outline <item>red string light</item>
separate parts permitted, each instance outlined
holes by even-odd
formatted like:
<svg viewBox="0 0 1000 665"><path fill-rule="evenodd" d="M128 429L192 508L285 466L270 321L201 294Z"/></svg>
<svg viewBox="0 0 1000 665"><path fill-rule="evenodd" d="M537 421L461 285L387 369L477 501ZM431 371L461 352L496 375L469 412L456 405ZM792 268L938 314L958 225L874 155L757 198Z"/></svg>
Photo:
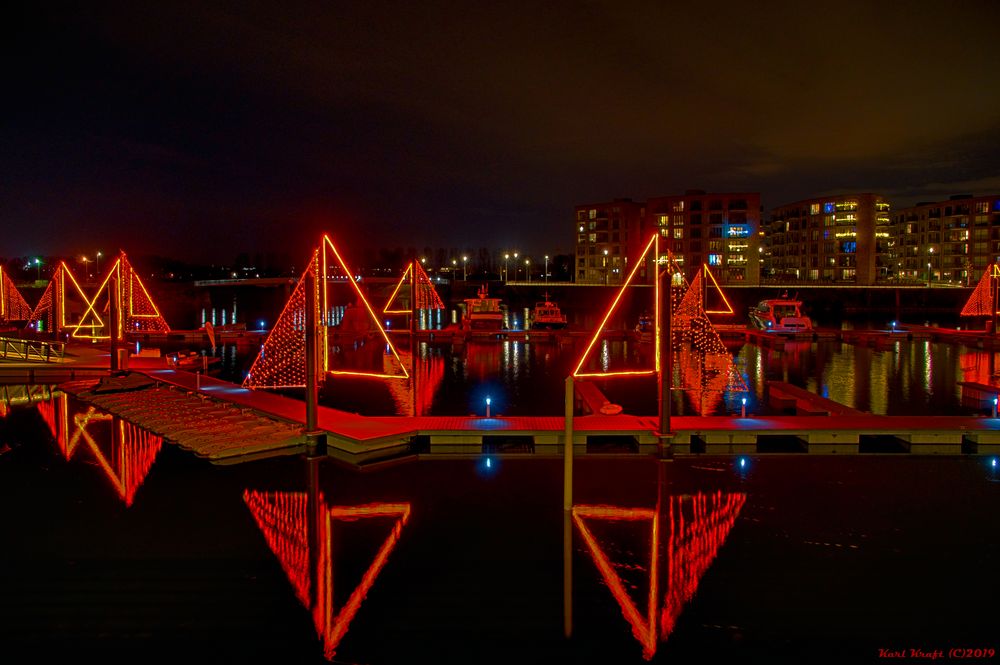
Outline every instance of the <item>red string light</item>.
<svg viewBox="0 0 1000 665"><path fill-rule="evenodd" d="M693 596L700 580L711 564L731 529L746 499L746 494L713 493L669 497L664 514L660 509L628 508L612 506L573 506L573 518L590 555L641 647L644 659L649 660L655 655L659 642L668 639L684 606ZM649 563L641 562L614 563L588 526L587 521L649 522ZM622 566L649 570L649 588L645 615L639 610L616 569ZM665 594L659 611L661 519L669 525L667 532Z"/></svg>
<svg viewBox="0 0 1000 665"><path fill-rule="evenodd" d="M15 321L28 321L32 315L32 309L28 304L7 274L0 265L0 321L6 322Z"/></svg>
<svg viewBox="0 0 1000 665"><path fill-rule="evenodd" d="M383 312L389 314L410 314L412 309L409 305L410 294L408 289L401 293L402 288L409 278L411 283L416 278L417 310L432 309L444 309L444 304L426 273L417 261L413 261L407 267L385 305ZM397 295L401 304L395 308ZM401 305L405 302L406 306Z"/></svg>
<svg viewBox="0 0 1000 665"><path fill-rule="evenodd" d="M395 546L410 515L410 503L376 503L357 506L328 506L321 492L317 495L317 519L315 540L310 544L308 526L308 497L306 493L248 491L244 491L244 499L267 542L291 582L297 598L312 614L317 633L323 641L325 658L332 660L339 645ZM354 521L370 518L395 518L393 526L357 585L337 612L334 603L333 592L334 572L334 543L332 529L334 521ZM317 564L315 570L310 570L310 547L316 547L315 558Z"/></svg>
<svg viewBox="0 0 1000 665"><path fill-rule="evenodd" d="M1000 277L1000 266L994 263L987 267L982 277L961 311L961 316L993 316L995 307L992 281Z"/></svg>

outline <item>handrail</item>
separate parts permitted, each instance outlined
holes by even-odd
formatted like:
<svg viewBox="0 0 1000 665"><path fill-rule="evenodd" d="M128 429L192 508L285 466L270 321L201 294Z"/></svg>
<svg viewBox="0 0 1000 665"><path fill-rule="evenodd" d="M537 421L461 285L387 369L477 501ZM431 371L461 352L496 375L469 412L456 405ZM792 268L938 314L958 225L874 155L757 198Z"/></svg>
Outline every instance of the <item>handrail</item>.
<svg viewBox="0 0 1000 665"><path fill-rule="evenodd" d="M22 339L16 338L0 337L0 360L10 360L30 362L63 362L65 355L65 342Z"/></svg>

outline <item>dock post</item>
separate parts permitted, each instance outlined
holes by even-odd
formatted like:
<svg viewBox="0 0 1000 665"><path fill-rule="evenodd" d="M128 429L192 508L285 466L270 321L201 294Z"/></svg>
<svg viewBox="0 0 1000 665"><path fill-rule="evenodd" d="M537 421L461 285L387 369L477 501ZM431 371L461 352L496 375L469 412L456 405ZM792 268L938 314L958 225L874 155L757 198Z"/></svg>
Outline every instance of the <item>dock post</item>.
<svg viewBox="0 0 1000 665"><path fill-rule="evenodd" d="M568 639L572 636L572 516L571 511L564 511L563 520L563 580L564 594L563 598L564 604L564 637Z"/></svg>
<svg viewBox="0 0 1000 665"><path fill-rule="evenodd" d="M110 330L110 373L115 376L120 369L118 361L118 336L120 333L119 327L120 305L119 298L120 294L119 287L119 281L116 276L113 276L110 281L108 293L109 297L110 320L109 324Z"/></svg>
<svg viewBox="0 0 1000 665"><path fill-rule="evenodd" d="M672 451L669 441L671 434L671 423L672 407L671 394L673 371L672 318L673 311L672 294L673 288L672 265L668 264L664 272L666 277L665 304L659 308L661 320L657 324L660 329L660 337L657 341L660 348L661 366L658 373L659 391L659 425L658 448L660 457L672 457ZM654 258L654 265L657 280L661 279L659 272L659 256Z"/></svg>
<svg viewBox="0 0 1000 665"><path fill-rule="evenodd" d="M318 397L316 372L317 368L317 336L316 331L318 302L317 293L318 289L316 276L313 269L305 272L307 298L305 307L306 383L306 416L305 431L307 451L311 454L326 454L326 442L324 433L318 431Z"/></svg>
<svg viewBox="0 0 1000 665"><path fill-rule="evenodd" d="M574 379L572 374L565 379L565 421L564 444L564 487L563 506L565 511L570 511L572 507L573 461L573 427L574 405Z"/></svg>

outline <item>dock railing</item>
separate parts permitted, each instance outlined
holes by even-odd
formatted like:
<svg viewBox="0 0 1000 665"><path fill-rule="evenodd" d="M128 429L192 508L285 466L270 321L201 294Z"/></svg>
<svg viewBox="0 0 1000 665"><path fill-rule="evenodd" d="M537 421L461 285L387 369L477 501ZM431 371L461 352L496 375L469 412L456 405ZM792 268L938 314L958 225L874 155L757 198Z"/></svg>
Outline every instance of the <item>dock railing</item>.
<svg viewBox="0 0 1000 665"><path fill-rule="evenodd" d="M61 342L34 340L4 337L0 337L0 361L53 362L62 362L65 356L65 343Z"/></svg>

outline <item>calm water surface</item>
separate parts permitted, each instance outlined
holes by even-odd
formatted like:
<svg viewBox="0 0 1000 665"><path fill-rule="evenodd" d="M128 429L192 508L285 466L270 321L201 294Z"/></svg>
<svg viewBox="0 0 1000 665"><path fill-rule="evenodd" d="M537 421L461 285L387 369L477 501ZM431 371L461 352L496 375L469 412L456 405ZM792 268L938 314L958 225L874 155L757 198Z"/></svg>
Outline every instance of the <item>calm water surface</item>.
<svg viewBox="0 0 1000 665"><path fill-rule="evenodd" d="M882 456L856 458L752 457L744 467L713 458L660 462L645 458L578 459L573 514L562 511L561 460L503 458L418 461L359 473L331 462L289 457L218 467L74 401L56 399L0 412L0 499L6 507L0 563L0 651L13 662L76 659L89 655L141 661L171 657L256 662L433 663L854 662L878 660L878 649L997 647L999 580L993 569L1000 558L1000 481L985 459ZM65 417L72 435L54 439L49 423Z"/></svg>
<svg viewBox="0 0 1000 665"><path fill-rule="evenodd" d="M738 342L727 346L750 392L674 391L675 414L733 414L740 410L741 397L747 397L749 413L773 413L766 400L766 381L785 381L860 410L889 415L950 415L986 413L980 409L962 404L959 380L993 383L1000 364L994 353L973 348L921 340L903 340L877 347L831 342L788 343L781 351ZM409 382L338 377L328 380L321 392L322 403L349 411L372 415L395 414L462 415L484 412L486 396L492 397L492 413L508 415L554 415L563 413L563 380L575 367L586 341L576 339L575 344L505 341L466 344L462 347L421 343L418 353L418 382L415 392ZM639 377L595 381L611 401L622 405L629 414L656 414L656 378ZM652 363L650 346L610 341L600 355L611 367L641 368ZM235 375L245 372L252 360L231 354ZM677 356L678 372L694 371Z"/></svg>

